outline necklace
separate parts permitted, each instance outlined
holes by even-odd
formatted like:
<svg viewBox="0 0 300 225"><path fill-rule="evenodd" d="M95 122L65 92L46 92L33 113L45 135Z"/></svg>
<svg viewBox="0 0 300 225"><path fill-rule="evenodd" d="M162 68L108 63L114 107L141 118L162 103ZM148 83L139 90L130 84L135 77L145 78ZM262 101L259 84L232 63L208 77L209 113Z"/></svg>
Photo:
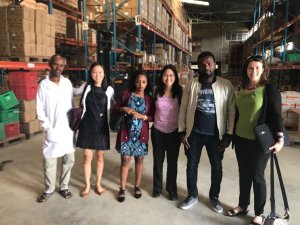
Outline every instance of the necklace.
<svg viewBox="0 0 300 225"><path fill-rule="evenodd" d="M255 90L258 86L256 85L253 87L247 87L246 89L249 91Z"/></svg>

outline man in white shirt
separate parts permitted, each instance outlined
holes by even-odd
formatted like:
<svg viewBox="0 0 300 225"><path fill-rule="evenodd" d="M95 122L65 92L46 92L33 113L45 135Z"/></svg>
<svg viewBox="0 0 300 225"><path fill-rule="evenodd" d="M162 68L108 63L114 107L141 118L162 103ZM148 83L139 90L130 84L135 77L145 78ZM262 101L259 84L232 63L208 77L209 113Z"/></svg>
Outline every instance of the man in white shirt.
<svg viewBox="0 0 300 225"><path fill-rule="evenodd" d="M57 158L62 156L62 170L60 180L60 189L59 193L66 199L72 198L72 194L69 190L68 185L72 168L74 163L74 153L75 149L74 142L74 133L69 126L67 114L72 107L73 88L71 82L66 78L61 75L66 64L66 59L59 55L53 55L49 61L50 73L47 77L40 82L37 94L36 101L37 102L36 107L38 119L40 120L43 130L43 140L44 172L45 189L42 195L37 200L37 202L45 202L55 190L57 163Z"/></svg>

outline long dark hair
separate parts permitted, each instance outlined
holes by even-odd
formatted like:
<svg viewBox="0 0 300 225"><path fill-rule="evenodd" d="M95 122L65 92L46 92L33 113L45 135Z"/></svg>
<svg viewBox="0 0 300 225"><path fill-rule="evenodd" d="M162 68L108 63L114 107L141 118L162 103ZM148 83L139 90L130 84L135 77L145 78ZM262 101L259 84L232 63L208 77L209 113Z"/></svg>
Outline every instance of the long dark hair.
<svg viewBox="0 0 300 225"><path fill-rule="evenodd" d="M133 73L130 77L130 82L128 90L131 92L135 92L136 90L136 88L135 83L137 79L140 75L144 75L146 77L147 81L147 85L144 91L145 94L149 95L151 90L149 79L149 78L145 72L141 71L137 71Z"/></svg>
<svg viewBox="0 0 300 225"><path fill-rule="evenodd" d="M179 84L179 79L178 74L176 68L171 64L167 64L169 65L164 66L160 74L157 85L157 90L156 88L157 94L162 97L165 91L165 85L162 79L163 76L167 69L168 69L172 70L175 76L175 80L173 84L171 90L173 99L174 98L176 98L181 99L182 93L182 88Z"/></svg>
<svg viewBox="0 0 300 225"><path fill-rule="evenodd" d="M247 75L247 68L250 63L250 62L254 61L257 62L261 62L264 70L260 78L259 85L263 85L267 83L268 83L269 68L266 62L261 55L256 55L248 57L244 63L242 70L242 79L241 84L244 89L248 87L250 83L250 81Z"/></svg>
<svg viewBox="0 0 300 225"><path fill-rule="evenodd" d="M99 66L103 69L104 72L104 67L100 64L97 62L93 62L90 67L89 72L87 83L87 85L91 85L91 89L92 87L93 89L95 82L92 77L92 71L94 67ZM105 74L104 76L101 84L101 86L104 90L105 92L108 86Z"/></svg>

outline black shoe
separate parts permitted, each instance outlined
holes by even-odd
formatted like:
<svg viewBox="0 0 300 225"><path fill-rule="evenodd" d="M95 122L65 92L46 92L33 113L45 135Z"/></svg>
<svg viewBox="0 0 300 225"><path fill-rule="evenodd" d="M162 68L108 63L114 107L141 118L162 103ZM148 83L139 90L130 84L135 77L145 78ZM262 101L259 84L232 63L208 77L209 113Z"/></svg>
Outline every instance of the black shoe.
<svg viewBox="0 0 300 225"><path fill-rule="evenodd" d="M161 194L161 192L153 192L152 194L153 198L158 198Z"/></svg>
<svg viewBox="0 0 300 225"><path fill-rule="evenodd" d="M177 193L169 193L169 199L170 201L174 201L177 200Z"/></svg>

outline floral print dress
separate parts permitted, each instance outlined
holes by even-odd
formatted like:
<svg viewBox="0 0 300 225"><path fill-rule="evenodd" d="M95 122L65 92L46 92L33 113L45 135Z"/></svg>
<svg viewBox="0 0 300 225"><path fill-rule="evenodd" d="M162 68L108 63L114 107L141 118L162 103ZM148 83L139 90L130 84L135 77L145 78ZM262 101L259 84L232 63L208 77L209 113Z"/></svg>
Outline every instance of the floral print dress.
<svg viewBox="0 0 300 225"><path fill-rule="evenodd" d="M121 142L121 146L119 150L119 151L122 155L135 156L143 156L147 154L148 152L148 146L144 143L140 142L140 139L143 121L140 119L136 119L132 116L131 115L128 119L129 133L129 140L125 142ZM129 97L128 106L137 112L145 115L146 111L146 106L145 99L142 97L137 96L133 94Z"/></svg>

